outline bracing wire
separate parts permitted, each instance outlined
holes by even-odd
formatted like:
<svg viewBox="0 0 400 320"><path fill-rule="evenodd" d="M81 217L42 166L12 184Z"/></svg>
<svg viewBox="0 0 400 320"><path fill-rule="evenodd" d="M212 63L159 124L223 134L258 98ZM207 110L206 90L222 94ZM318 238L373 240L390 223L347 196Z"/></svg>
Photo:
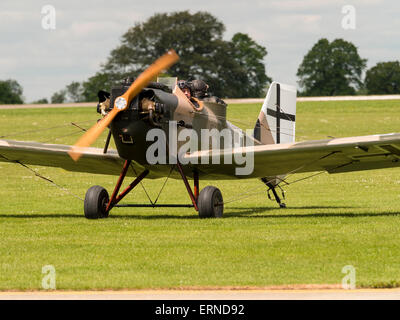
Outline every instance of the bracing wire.
<svg viewBox="0 0 400 320"><path fill-rule="evenodd" d="M0 136L0 139L11 137L19 136L28 134L33 133L42 132L44 131L57 129L69 127L69 126L74 125L77 123L83 124L86 123L93 122L93 120L84 120L86 121L74 122L76 123L71 123L55 126L45 128L41 128L37 129L24 131L18 132L16 132Z"/></svg>
<svg viewBox="0 0 400 320"><path fill-rule="evenodd" d="M63 191L63 192L68 194L82 201L84 201L84 199L83 199L66 188L56 183L51 179L42 175L35 170L23 163L17 160L10 160L4 156L0 154L0 156L8 162L12 162L20 165L24 168L28 170L36 176L53 185Z"/></svg>
<svg viewBox="0 0 400 320"><path fill-rule="evenodd" d="M295 183L306 180L318 175L319 175L326 172L324 171L320 171L316 173L314 173L306 177L302 178L296 180L291 182L287 182L286 180L289 176L294 174L302 169L328 157L332 156L332 155L337 153L338 152L334 151L310 162L300 166L292 170L285 174L284 173L285 179L280 179L281 181L286 183L286 185L292 185ZM248 198L262 193L265 193L265 190L257 192L251 192L251 191L244 194L242 193L243 197L237 197L231 199L233 200L224 201L223 204L226 204L234 202ZM345 163L347 164L342 164L332 169L333 170L347 165L352 163ZM275 177L270 180L266 182L264 183L266 184L271 183L277 178Z"/></svg>

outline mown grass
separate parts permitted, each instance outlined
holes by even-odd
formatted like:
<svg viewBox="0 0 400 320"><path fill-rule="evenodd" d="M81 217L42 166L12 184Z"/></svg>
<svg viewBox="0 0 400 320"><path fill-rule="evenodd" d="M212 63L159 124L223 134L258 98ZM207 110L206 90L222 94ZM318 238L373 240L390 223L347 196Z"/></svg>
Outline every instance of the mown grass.
<svg viewBox="0 0 400 320"><path fill-rule="evenodd" d="M89 221L83 217L83 202L35 176L26 169L16 164L0 163L0 238L0 290L20 289L24 290L41 289L42 267L49 264L55 266L57 289L81 289L164 288L194 286L261 286L291 284L339 284L345 275L341 271L344 266L351 265L356 268L357 287L394 287L400 284L400 168L333 175L323 174L286 187L288 209L280 209L261 192L265 187L256 179L235 181L201 181L201 187L211 184L220 188L226 201L237 199L241 194L253 191L258 194L225 205L224 219L198 219L193 209L150 209L144 208L114 209L108 219ZM400 101L353 101L349 102L298 102L297 123L297 140L325 139L329 136L339 137L380 133L399 132ZM34 109L0 110L0 134L6 139L44 141L71 145L80 135L79 129L70 125L71 120L87 129L97 118L97 114L90 108ZM98 184L112 190L117 177L66 172L57 168L33 167L40 173L82 198L89 187ZM261 105L229 105L228 116L237 126L252 129ZM182 181L169 180L158 202L189 202L186 191ZM151 197L155 198L164 181L160 179L143 183ZM138 188L128 197L130 201L145 202L146 196L142 188ZM95 144L100 148L104 143L105 135ZM20 135L14 133L32 130L36 131ZM292 176L291 181L308 175ZM44 128L59 127L52 130L37 131Z"/></svg>

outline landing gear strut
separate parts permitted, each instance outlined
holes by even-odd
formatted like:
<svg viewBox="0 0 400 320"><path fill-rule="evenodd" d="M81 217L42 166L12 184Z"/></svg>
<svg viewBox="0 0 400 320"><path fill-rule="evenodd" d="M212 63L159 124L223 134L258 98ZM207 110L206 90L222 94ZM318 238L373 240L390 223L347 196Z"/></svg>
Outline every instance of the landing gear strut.
<svg viewBox="0 0 400 320"><path fill-rule="evenodd" d="M126 160L119 178L110 199L106 190L100 186L94 186L89 189L86 194L84 204L84 209L85 217L89 219L107 218L111 209L115 207L193 207L199 214L199 218L212 217L222 217L223 211L223 200L222 195L219 189L209 185L199 192L199 176L197 171L193 171L194 185L193 192L181 165L178 161L177 167L190 197L192 204L159 204L153 203L150 198L151 204L130 204L118 205L118 203L146 177L149 172L146 168L125 190L118 194L121 186L131 163L131 160Z"/></svg>

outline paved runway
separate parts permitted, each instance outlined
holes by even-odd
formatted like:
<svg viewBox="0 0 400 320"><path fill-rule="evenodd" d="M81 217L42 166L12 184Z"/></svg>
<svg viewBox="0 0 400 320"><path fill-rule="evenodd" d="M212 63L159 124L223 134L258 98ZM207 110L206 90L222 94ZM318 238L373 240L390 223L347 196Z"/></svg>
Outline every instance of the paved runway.
<svg viewBox="0 0 400 320"><path fill-rule="evenodd" d="M380 95L358 96L340 96L318 97L297 97L297 101L334 101L369 100L395 100L400 99L400 95ZM4 105L0 105L0 109L19 109L42 108L54 108L77 107L89 107L94 108L97 106L97 102L82 102L78 103L51 104L38 104ZM264 99L262 98L245 98L243 99L223 99L228 104L253 103L263 103Z"/></svg>
<svg viewBox="0 0 400 320"><path fill-rule="evenodd" d="M339 289L317 290L216 290L147 290L125 291L62 291L14 292L0 292L0 300L400 300L400 288L394 289L365 289L347 290Z"/></svg>

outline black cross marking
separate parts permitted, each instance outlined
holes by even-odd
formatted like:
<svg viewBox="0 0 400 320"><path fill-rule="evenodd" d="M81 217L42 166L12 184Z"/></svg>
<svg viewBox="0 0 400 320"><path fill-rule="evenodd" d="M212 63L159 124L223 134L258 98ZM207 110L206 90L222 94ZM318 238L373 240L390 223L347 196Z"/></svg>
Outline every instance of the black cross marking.
<svg viewBox="0 0 400 320"><path fill-rule="evenodd" d="M276 125L277 129L276 134L277 135L276 140L279 145L280 141L280 120L281 116L280 111L280 85L278 82L277 87L277 95L276 112ZM268 114L268 109L267 112Z"/></svg>
<svg viewBox="0 0 400 320"><path fill-rule="evenodd" d="M295 115L289 114L281 111L280 102L280 85L281 84L277 83L277 90L276 95L277 93L276 106L276 111L271 109L267 108L267 115L271 116L276 118L276 143L280 143L280 120L286 120L295 122Z"/></svg>
<svg viewBox="0 0 400 320"><path fill-rule="evenodd" d="M295 115L290 114L286 113L285 113L281 111L279 114L281 119L284 120L295 122ZM267 111L268 116L277 117L277 112L273 110L268 108Z"/></svg>

